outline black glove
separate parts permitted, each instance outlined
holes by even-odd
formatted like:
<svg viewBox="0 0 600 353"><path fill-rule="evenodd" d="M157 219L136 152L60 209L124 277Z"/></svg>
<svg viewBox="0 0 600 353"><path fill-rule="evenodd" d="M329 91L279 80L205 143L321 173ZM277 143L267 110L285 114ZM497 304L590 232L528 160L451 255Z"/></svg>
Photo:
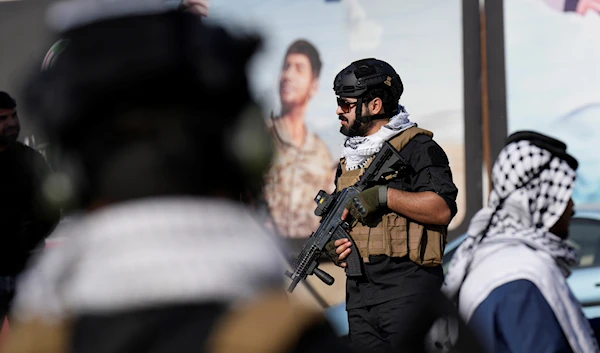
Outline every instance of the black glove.
<svg viewBox="0 0 600 353"><path fill-rule="evenodd" d="M336 248L334 244L335 240L332 240L326 244L325 248L325 252L330 259L331 259L334 264L341 267L341 263L344 262L339 260L339 256L336 252Z"/></svg>
<svg viewBox="0 0 600 353"><path fill-rule="evenodd" d="M382 207L387 207L387 186L376 186L371 188L364 190L347 202L346 207L354 219L365 225L370 221L370 216Z"/></svg>

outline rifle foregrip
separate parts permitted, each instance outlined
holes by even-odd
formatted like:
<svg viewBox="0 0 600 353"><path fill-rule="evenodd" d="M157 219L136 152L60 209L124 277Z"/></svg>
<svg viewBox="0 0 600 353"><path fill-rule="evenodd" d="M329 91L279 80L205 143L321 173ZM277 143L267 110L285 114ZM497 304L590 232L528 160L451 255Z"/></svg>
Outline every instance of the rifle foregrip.
<svg viewBox="0 0 600 353"><path fill-rule="evenodd" d="M331 275L324 271L318 268L315 268L314 273L318 278L326 284L330 286L335 282L335 280Z"/></svg>

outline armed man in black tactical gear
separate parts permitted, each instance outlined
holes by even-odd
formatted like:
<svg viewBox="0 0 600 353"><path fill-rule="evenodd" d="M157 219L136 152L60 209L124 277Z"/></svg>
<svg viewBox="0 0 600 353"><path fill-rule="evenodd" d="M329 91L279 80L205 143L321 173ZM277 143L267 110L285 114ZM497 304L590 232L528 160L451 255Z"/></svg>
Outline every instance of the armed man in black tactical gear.
<svg viewBox="0 0 600 353"><path fill-rule="evenodd" d="M349 336L352 343L358 350L385 351L392 349L406 351L421 351L424 337L433 320L425 316L425 307L438 293L443 280L442 257L446 242L447 227L457 210L456 203L457 189L453 182L448 159L440 146L432 140L433 133L417 127L399 101L404 89L400 77L388 63L375 59L365 59L354 62L339 73L334 79L334 90L337 96L337 113L341 122L341 133L347 136L337 173L336 184L338 191L356 183L386 140L396 148L408 165L401 169L384 184L366 189L348 202L343 217L355 225L349 230L350 238L336 240L328 253L340 266L345 267L344 261L352 251L358 251L364 263L364 276L347 278L347 307L349 322Z"/></svg>

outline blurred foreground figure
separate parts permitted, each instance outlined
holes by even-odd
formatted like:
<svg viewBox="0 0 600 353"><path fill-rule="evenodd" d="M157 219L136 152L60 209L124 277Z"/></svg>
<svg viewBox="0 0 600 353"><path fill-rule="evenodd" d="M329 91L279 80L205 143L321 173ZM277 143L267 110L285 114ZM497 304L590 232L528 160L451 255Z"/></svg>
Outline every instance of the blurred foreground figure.
<svg viewBox="0 0 600 353"><path fill-rule="evenodd" d="M56 3L50 7L49 25L54 31L61 32L67 27L91 20L104 8L108 8L112 15L119 13L127 14L141 11L151 13L171 10L176 11L185 11L205 17L209 15L210 0L116 0L88 0L84 1L78 0L67 0ZM34 129L23 136L23 140L26 145L35 149L45 156L49 163L54 167L58 164L59 158L56 154L53 147L49 145L45 138ZM67 47L69 42L68 38L61 38L50 46L43 59L40 70L47 70Z"/></svg>
<svg viewBox="0 0 600 353"><path fill-rule="evenodd" d="M64 176L56 196L84 213L55 232L65 241L39 258L20 283L14 311L17 324L13 325L6 352L86 352L340 352L335 335L320 315L289 306L283 288L277 243L263 230L249 209L237 201L240 194L260 190L261 180L272 154L272 147L258 107L251 101L245 72L247 63L260 41L248 36L229 36L223 29L205 26L198 16L183 12L130 14L125 17L96 16L96 20L67 28L62 34L70 39L69 46L49 69L33 76L26 92L27 102L52 143L60 149Z"/></svg>
<svg viewBox="0 0 600 353"><path fill-rule="evenodd" d="M488 206L477 213L471 221L467 237L454 256L442 290L457 303L461 315L477 335L486 352L598 352L598 346L589 324L566 282L570 267L577 261L575 251L567 242L569 221L573 213L573 202L571 198L578 163L566 150L565 144L550 137L532 132L517 132L509 137L493 168L493 186Z"/></svg>
<svg viewBox="0 0 600 353"><path fill-rule="evenodd" d="M58 222L60 214L57 209L51 206L43 191L44 183L50 174L50 169L42 156L31 148L17 141L20 130L20 126L16 102L8 93L0 91L0 186L0 234L1 238L0 255L0 329L9 310L12 299L15 293L15 279L20 274L31 254L36 249L43 248L44 240Z"/></svg>

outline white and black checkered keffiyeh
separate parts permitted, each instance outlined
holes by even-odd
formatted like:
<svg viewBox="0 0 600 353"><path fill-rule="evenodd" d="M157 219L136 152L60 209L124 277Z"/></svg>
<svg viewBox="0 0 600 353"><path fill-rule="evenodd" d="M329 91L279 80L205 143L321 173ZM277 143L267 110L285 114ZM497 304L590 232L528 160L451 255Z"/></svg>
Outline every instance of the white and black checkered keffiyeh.
<svg viewBox="0 0 600 353"><path fill-rule="evenodd" d="M348 137L345 141L343 145L341 157L345 158L347 171L363 167L370 158L381 150L384 143L401 132L417 124L410 121L410 117L404 106L399 105L399 113L390 119L389 123L383 126L374 134L367 136L360 136Z"/></svg>
<svg viewBox="0 0 600 353"><path fill-rule="evenodd" d="M13 314L17 319L28 320L35 317L45 320L56 320L74 315L90 313L111 313L124 310L193 303L220 302L233 304L246 300L269 290L282 288L285 262L282 256L280 240L269 235L251 211L234 202L218 199L187 197L157 197L124 202L106 207L60 226L53 235L64 239L56 247L46 250L22 276L18 284L19 291L14 303Z"/></svg>
<svg viewBox="0 0 600 353"><path fill-rule="evenodd" d="M458 249L453 257L449 272L445 280L444 289L451 297L455 297L466 275L474 253L481 243L505 240L523 242L536 249L550 254L567 274L569 266L576 262L576 254L573 248L557 236L548 231L556 223L564 211L571 197L576 172L563 160L553 157L551 153L532 144L528 141L522 140L508 145L502 150L494 166L492 175L493 189L490 195L488 206L479 211L472 219L468 231L468 236Z"/></svg>
<svg viewBox="0 0 600 353"><path fill-rule="evenodd" d="M560 269L557 274L561 273L566 277L570 272L568 267L575 264L577 259L574 249L565 241L549 231L565 211L572 194L576 173L567 162L526 140L509 143L503 148L493 168L492 175L493 189L490 195L488 206L479 211L471 221L467 237L457 250L453 258L442 289L448 297L458 302L460 290L474 262L474 257L481 248L482 254L491 249L497 250L518 244L524 244L531 249L551 257ZM556 314L574 351L594 351L592 342L580 339L581 332L591 330L581 311L580 306L567 291L549 305L554 308L565 308L566 315ZM550 286L558 280L550 278L542 280ZM544 293L548 288L539 288ZM463 306L462 299L458 306ZM473 303L463 303L468 306ZM497 287L503 283L496 283Z"/></svg>

